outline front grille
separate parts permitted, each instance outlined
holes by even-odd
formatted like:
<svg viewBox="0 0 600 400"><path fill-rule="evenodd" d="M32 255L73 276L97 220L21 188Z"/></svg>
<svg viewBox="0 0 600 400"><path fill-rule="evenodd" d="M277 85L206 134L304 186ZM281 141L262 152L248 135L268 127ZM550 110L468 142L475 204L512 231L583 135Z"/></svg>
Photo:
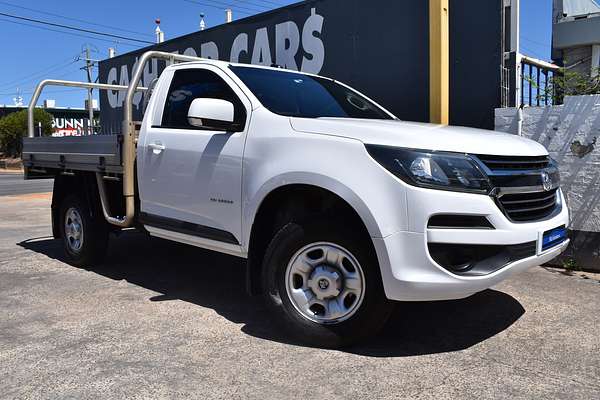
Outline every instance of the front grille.
<svg viewBox="0 0 600 400"><path fill-rule="evenodd" d="M548 167L550 162L549 157L545 156L524 157L514 156L502 156L478 155L479 160L485 164L489 169L493 171L516 170L536 170Z"/></svg>
<svg viewBox="0 0 600 400"><path fill-rule="evenodd" d="M539 220L547 217L553 213L557 206L557 193L558 189L553 189L555 190L530 193L506 194L498 198L499 205L504 212L511 220L519 222L527 222Z"/></svg>

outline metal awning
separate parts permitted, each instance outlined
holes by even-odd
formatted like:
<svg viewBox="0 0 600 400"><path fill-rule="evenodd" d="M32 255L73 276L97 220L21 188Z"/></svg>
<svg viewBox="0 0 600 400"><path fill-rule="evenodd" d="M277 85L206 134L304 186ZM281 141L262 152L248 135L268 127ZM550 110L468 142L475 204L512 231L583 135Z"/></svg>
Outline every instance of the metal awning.
<svg viewBox="0 0 600 400"><path fill-rule="evenodd" d="M566 14L567 17L576 17L585 16L591 14L600 13L600 5L594 0L563 0L563 14Z"/></svg>

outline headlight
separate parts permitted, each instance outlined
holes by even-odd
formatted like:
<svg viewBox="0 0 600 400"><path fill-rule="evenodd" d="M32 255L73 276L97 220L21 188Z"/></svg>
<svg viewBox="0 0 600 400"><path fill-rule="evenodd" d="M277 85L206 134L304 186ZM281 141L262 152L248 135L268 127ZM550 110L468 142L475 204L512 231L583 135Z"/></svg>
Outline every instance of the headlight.
<svg viewBox="0 0 600 400"><path fill-rule="evenodd" d="M480 193L488 193L491 188L489 180L474 161L467 155L457 153L417 150L411 150L395 147L376 145L366 145L367 150L371 156L385 168L396 176L409 184L429 188L456 191Z"/></svg>

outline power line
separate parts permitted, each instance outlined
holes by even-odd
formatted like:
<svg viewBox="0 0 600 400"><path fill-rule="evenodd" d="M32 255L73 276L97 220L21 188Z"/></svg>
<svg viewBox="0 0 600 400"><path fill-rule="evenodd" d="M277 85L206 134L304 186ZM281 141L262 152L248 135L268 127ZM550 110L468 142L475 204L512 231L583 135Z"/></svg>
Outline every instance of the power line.
<svg viewBox="0 0 600 400"><path fill-rule="evenodd" d="M214 0L206 0L202 1L190 0L183 0L183 1L194 4L203 6L210 7L222 10L226 8L233 8L233 4L229 3L225 3ZM253 15L257 13L264 12L264 10L255 9L239 6L234 7L238 13L246 15ZM216 4L209 4L205 1L210 1ZM247 10L245 11L239 11L241 10Z"/></svg>
<svg viewBox="0 0 600 400"><path fill-rule="evenodd" d="M536 51L533 50L525 46L521 45L522 48L533 55L543 60L547 58L545 55L542 55Z"/></svg>
<svg viewBox="0 0 600 400"><path fill-rule="evenodd" d="M135 42L147 44L154 44L154 42L143 40L102 32L81 28L68 26L63 24L59 24L41 20L31 18L23 17L5 13L0 12L0 16L3 16L20 20L37 23L39 24L52 26L70 30L108 37Z"/></svg>
<svg viewBox="0 0 600 400"><path fill-rule="evenodd" d="M258 6L262 8L257 8L254 6L246 5L248 6L242 6L238 4L237 5L235 1L226 0L222 1L216 0L202 0L205 1L210 1L211 3L215 3L220 5L224 7L231 8L241 9L252 12L264 12L264 6Z"/></svg>
<svg viewBox="0 0 600 400"><path fill-rule="evenodd" d="M284 4L266 0L232 0L235 2L245 3L247 4L265 8L268 10L272 10L275 8L279 8L284 7L293 3L294 2L288 2L284 3ZM257 3L257 1L259 2L261 3Z"/></svg>
<svg viewBox="0 0 600 400"><path fill-rule="evenodd" d="M129 43L116 41L117 40L110 40L82 34L71 32L67 32L63 31L42 26L34 25L12 20L2 19L0 17L0 21L11 23L24 26L60 33L84 38L102 41L112 43L117 43L128 46L133 47L139 48L139 45L134 45Z"/></svg>
<svg viewBox="0 0 600 400"><path fill-rule="evenodd" d="M0 4L6 5L10 7L26 10L41 14L55 17L63 19L70 20L96 26L107 28L114 30L131 33L144 36L154 36L149 33L144 33L111 26L92 22L72 17L69 17L37 9L35 9L18 5L3 1L0 1Z"/></svg>
<svg viewBox="0 0 600 400"><path fill-rule="evenodd" d="M542 43L522 36L522 39L526 41L532 43L530 44L534 44L548 48L552 48L551 47L550 45L546 43Z"/></svg>
<svg viewBox="0 0 600 400"><path fill-rule="evenodd" d="M80 71L82 69L78 68L77 68L58 75L53 75L52 78L55 79L62 79L68 76L72 76L75 73ZM35 86L29 86L25 88L24 89L25 91L20 93L28 94L29 93L33 93ZM23 89L24 88L18 87L21 85L14 85L19 89ZM3 90L10 90L7 88L3 88ZM49 92L46 90L44 90L44 94L45 93ZM14 91L11 93L13 94L16 92ZM7 95L9 94L4 93ZM77 89L79 88L74 88ZM82 90L84 89L79 89Z"/></svg>
<svg viewBox="0 0 600 400"><path fill-rule="evenodd" d="M279 7L282 7L286 5L287 4L282 4L277 2L266 0L256 0L254 1L259 1L262 3L264 3ZM253 3L247 0L236 0L238 1L248 3Z"/></svg>
<svg viewBox="0 0 600 400"><path fill-rule="evenodd" d="M53 76L53 79L62 79L72 75L77 72L78 72L82 69L78 67L77 69L74 69L59 75ZM31 87L28 87L24 89L26 91L21 91L22 94L32 94L35 90L35 86ZM44 94L49 93L60 93L61 90L55 90L49 89L51 90L44 90L43 92ZM85 89L77 88L67 88L67 90L71 90L75 91L77 90L82 91ZM1 95L13 95L15 94L14 90L11 94L10 92L0 94Z"/></svg>
<svg viewBox="0 0 600 400"><path fill-rule="evenodd" d="M52 77L55 79L63 79L69 76L71 76L75 73L80 71L80 68L69 71L59 75ZM29 86L25 88L21 88L21 94L33 94L37 85L35 86ZM57 89L45 89L42 93L50 93L57 92ZM0 95L14 95L16 91L0 93ZM82 91L85 89L77 88L66 88L69 90L78 90ZM4 89L7 90L9 89Z"/></svg>
<svg viewBox="0 0 600 400"><path fill-rule="evenodd" d="M184 0L186 2L207 7L223 10L223 7L234 8L237 13L245 15L255 15L253 14L269 11L277 7L277 8L285 6L286 4L277 3L272 1L263 0L227 0L223 1L213 0L205 0L201 1L193 0ZM216 4L209 4L205 1L209 1ZM243 3L247 5L238 4ZM259 1L262 3L257 3Z"/></svg>
<svg viewBox="0 0 600 400"><path fill-rule="evenodd" d="M190 4L200 5L205 7L209 7L220 10L223 10L223 6L218 6L205 3L199 1L183 0L185 2L192 3ZM235 10L240 14L247 15L252 15L255 13L251 13L239 11Z"/></svg>
<svg viewBox="0 0 600 400"><path fill-rule="evenodd" d="M0 84L0 88L3 88L7 86L11 86L19 82L23 82L27 79L33 77L31 76L36 76L47 73L57 68L66 67L76 62L74 57L69 57L69 58L47 67L22 77Z"/></svg>
<svg viewBox="0 0 600 400"><path fill-rule="evenodd" d="M236 1L232 1L233 5L232 3L231 6L239 6L239 5L235 3L243 3L253 7L259 7L263 9L272 9L273 7L272 5L266 6L268 5L252 2L254 1L244 0L238 0Z"/></svg>
<svg viewBox="0 0 600 400"><path fill-rule="evenodd" d="M21 81L14 82L14 83L3 86L0 90L7 90L10 88L14 87L18 88L27 85L31 84L32 81L35 82L47 77L59 71L61 71L74 64L75 63L71 63L57 68L51 69L39 74L33 74ZM71 74L77 70L72 70L67 73L57 76L53 75L52 78L57 79L65 75Z"/></svg>
<svg viewBox="0 0 600 400"><path fill-rule="evenodd" d="M71 89L52 90L44 91L44 93L48 94L57 93L72 92L77 90L81 90L83 89L73 88L69 88ZM0 93L0 96L11 96L15 95L15 91L11 93ZM30 90L32 91L26 91L20 93L22 94L33 94L35 90Z"/></svg>

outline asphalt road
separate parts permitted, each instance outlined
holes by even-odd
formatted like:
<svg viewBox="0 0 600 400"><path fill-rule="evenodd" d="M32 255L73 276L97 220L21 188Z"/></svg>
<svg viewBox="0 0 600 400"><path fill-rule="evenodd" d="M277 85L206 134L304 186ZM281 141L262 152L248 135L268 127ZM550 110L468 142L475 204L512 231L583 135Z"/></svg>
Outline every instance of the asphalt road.
<svg viewBox="0 0 600 400"><path fill-rule="evenodd" d="M0 201L0 399L58 398L89 399L107 398L256 399L401 399L600 399L600 277L596 275L566 275L557 270L535 268L463 301L400 304L383 333L363 345L341 351L308 348L290 340L275 329L259 299L246 296L241 262L237 259L133 233L112 240L106 264L83 270L64 263L60 242L50 239L49 195L1 196Z"/></svg>
<svg viewBox="0 0 600 400"><path fill-rule="evenodd" d="M23 173L11 172L0 172L0 196L47 192L51 192L53 187L53 179L29 180L23 180Z"/></svg>

